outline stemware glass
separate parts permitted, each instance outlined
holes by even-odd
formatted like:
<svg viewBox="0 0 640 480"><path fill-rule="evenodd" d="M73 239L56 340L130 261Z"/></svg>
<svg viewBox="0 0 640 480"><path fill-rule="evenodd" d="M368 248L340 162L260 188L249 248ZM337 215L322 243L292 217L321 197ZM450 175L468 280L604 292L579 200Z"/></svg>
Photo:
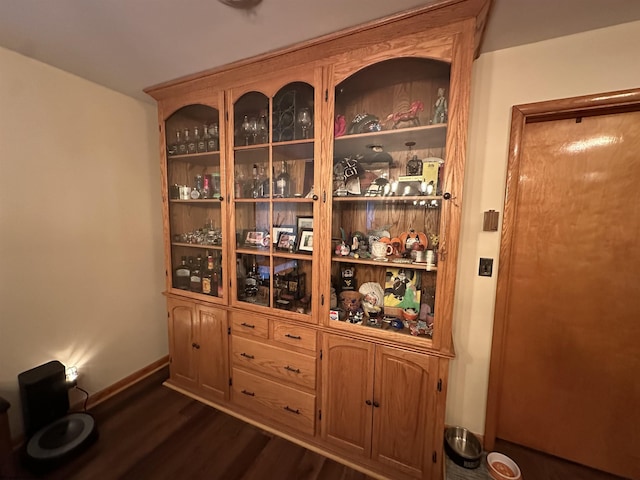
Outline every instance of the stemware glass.
<svg viewBox="0 0 640 480"><path fill-rule="evenodd" d="M268 143L269 138L268 135L268 126L266 118L266 115L262 115L259 120L258 123L258 131L260 136L261 142L262 143Z"/></svg>
<svg viewBox="0 0 640 480"><path fill-rule="evenodd" d="M241 125L241 131L244 136L245 140L245 146L249 146L249 139L251 135L251 124L247 115L245 115L243 119L243 121Z"/></svg>
<svg viewBox="0 0 640 480"><path fill-rule="evenodd" d="M259 132L258 125L258 121L256 117L251 117L249 121L249 127L252 138L253 144L257 144L257 137Z"/></svg>
<svg viewBox="0 0 640 480"><path fill-rule="evenodd" d="M301 108L298 112L297 116L297 120L302 130L303 138L306 139L308 138L308 129L311 128L313 122L311 113L309 108Z"/></svg>

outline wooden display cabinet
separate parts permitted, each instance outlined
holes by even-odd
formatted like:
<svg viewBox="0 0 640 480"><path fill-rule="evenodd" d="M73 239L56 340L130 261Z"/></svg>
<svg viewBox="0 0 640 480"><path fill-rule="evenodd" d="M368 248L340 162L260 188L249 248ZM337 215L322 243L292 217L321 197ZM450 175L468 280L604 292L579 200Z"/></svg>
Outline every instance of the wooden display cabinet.
<svg viewBox="0 0 640 480"><path fill-rule="evenodd" d="M452 324L465 162L472 60L482 34L490 0L446 0L290 48L147 89L158 102L161 137L165 251L171 366L168 386L251 423L381 478L442 478L444 420L449 363L454 356ZM183 287L174 272L182 258L210 250L220 268L218 297ZM174 131L217 122L219 144L210 151L175 153ZM176 198L175 185L192 186L202 176L220 173L220 186L206 198ZM339 295L346 286L369 294L366 314L357 308L358 299L349 298L352 315L331 302L332 286ZM415 319L403 319L407 306L421 314Z"/></svg>
<svg viewBox="0 0 640 480"><path fill-rule="evenodd" d="M316 140L315 105L319 104L322 79L320 68L294 70L269 77L265 76L258 82L229 90L227 107L229 118L226 126L234 143L228 144L228 155L233 161L229 179L231 209L230 224L236 240L232 246L232 285L231 305L268 314L280 309L289 318L312 323L317 323L317 296L311 295L316 280L314 264L318 256L313 247L313 218L319 216L318 197L313 191L316 180L315 164L320 155L320 148Z"/></svg>

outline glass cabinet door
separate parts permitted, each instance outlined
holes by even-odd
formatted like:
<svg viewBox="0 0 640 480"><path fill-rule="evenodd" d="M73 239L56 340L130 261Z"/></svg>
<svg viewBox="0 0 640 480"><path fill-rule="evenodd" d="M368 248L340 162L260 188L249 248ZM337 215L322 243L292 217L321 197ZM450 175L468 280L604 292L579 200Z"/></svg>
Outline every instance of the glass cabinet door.
<svg viewBox="0 0 640 480"><path fill-rule="evenodd" d="M227 273L224 268L223 237L225 217L223 213L224 184L222 180L224 173L221 168L220 139L220 112L218 108L204 105L190 105L179 109L168 118L165 124L167 161L166 166L168 193L171 264L172 268L171 288L189 296L205 295L215 301L223 301L225 296L224 278Z"/></svg>
<svg viewBox="0 0 640 480"><path fill-rule="evenodd" d="M332 299L329 324L338 328L367 328L369 332L378 331L431 339L438 324L436 298L443 191L443 171L447 168L445 145L447 133L450 64L432 59L402 58L385 61L362 69L335 86L335 116L333 152L331 289Z"/></svg>
<svg viewBox="0 0 640 480"><path fill-rule="evenodd" d="M235 249L235 274L234 303L245 308L266 308L287 311L287 317L312 322L312 272L315 194L313 189L314 183L315 130L314 119L315 90L312 75L308 82L294 82L274 87L271 94L254 91L245 92L232 99L230 126L233 130L232 227L236 236Z"/></svg>

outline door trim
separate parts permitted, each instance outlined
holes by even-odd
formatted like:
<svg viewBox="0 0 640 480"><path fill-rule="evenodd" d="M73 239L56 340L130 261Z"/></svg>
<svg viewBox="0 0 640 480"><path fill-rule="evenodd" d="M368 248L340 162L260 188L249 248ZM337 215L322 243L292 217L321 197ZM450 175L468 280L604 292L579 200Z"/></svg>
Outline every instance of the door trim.
<svg viewBox="0 0 640 480"><path fill-rule="evenodd" d="M503 221L501 235L491 354L485 426L484 448L491 451L495 446L500 393L502 386L502 373L505 335L508 324L508 305L511 265L513 231L517 214L517 200L522 138L527 123L550 121L565 118L600 115L636 110L640 105L640 88L520 105L512 107L511 128L509 146Z"/></svg>

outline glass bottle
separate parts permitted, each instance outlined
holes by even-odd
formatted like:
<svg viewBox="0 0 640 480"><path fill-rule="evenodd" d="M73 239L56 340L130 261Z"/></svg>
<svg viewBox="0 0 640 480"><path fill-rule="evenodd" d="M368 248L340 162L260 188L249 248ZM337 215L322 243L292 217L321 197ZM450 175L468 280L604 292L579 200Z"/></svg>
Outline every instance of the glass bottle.
<svg viewBox="0 0 640 480"><path fill-rule="evenodd" d="M202 175L199 174L195 176L194 184L194 188L191 191L190 195L192 199L197 199L201 198L202 194L203 186L203 179Z"/></svg>
<svg viewBox="0 0 640 480"><path fill-rule="evenodd" d="M179 142L178 145L178 153L179 155L183 155L187 154L187 149L186 138L184 135ZM185 135L189 134L188 133L188 128L184 130Z"/></svg>
<svg viewBox="0 0 640 480"><path fill-rule="evenodd" d="M207 255L207 267L203 273L202 278L202 293L209 295L217 295L217 284L214 291L213 286L214 264L212 255Z"/></svg>
<svg viewBox="0 0 640 480"><path fill-rule="evenodd" d="M194 134L196 142L196 149L197 153L203 153L207 151L206 145L205 136L206 129L203 129L202 134L200 132L197 126L194 129Z"/></svg>
<svg viewBox="0 0 640 480"><path fill-rule="evenodd" d="M258 168L257 164L254 164L252 169L252 173L251 190L252 188L251 196L254 198L258 198L260 195L260 183L258 173Z"/></svg>
<svg viewBox="0 0 640 480"><path fill-rule="evenodd" d="M176 133L176 137L174 141L169 144L167 150L168 155L171 156L179 154L179 146L181 142L181 135L179 130L178 130L174 133Z"/></svg>
<svg viewBox="0 0 640 480"><path fill-rule="evenodd" d="M196 143L195 139L190 136L189 129L185 129L184 132L184 138L186 146L187 152L185 153L190 154L196 153L197 149Z"/></svg>
<svg viewBox="0 0 640 480"><path fill-rule="evenodd" d="M281 173L278 176L276 180L276 186L275 195L279 197L290 197L291 185L290 177L287 171L286 161L282 161Z"/></svg>
<svg viewBox="0 0 640 480"><path fill-rule="evenodd" d="M197 293L202 293L202 275L201 271L202 265L202 258L199 254L196 260L195 260L193 268L190 275L190 290Z"/></svg>
<svg viewBox="0 0 640 480"><path fill-rule="evenodd" d="M207 145L208 151L219 151L219 128L217 123L209 125L209 133L211 137Z"/></svg>
<svg viewBox="0 0 640 480"><path fill-rule="evenodd" d="M216 296L220 297L221 296L220 291L221 286L220 277L218 272L215 268L212 272L211 294L212 296ZM213 259L212 261L212 266L213 264Z"/></svg>
<svg viewBox="0 0 640 480"><path fill-rule="evenodd" d="M215 151L215 145L213 142L211 134L210 134L208 126L205 123L203 126L203 132L202 139L204 143L204 151L206 152Z"/></svg>
<svg viewBox="0 0 640 480"><path fill-rule="evenodd" d="M268 197L270 193L269 188L269 179L266 175L264 166L260 166L258 177L258 197L263 198Z"/></svg>
<svg viewBox="0 0 640 480"><path fill-rule="evenodd" d="M188 290L190 285L190 279L191 271L187 265L187 261L186 256L181 256L181 264L177 266L174 270L174 287L180 289L184 290Z"/></svg>
<svg viewBox="0 0 640 480"><path fill-rule="evenodd" d="M207 174L205 174L203 178L203 185L201 194L201 198L206 199L211 198L211 175Z"/></svg>

